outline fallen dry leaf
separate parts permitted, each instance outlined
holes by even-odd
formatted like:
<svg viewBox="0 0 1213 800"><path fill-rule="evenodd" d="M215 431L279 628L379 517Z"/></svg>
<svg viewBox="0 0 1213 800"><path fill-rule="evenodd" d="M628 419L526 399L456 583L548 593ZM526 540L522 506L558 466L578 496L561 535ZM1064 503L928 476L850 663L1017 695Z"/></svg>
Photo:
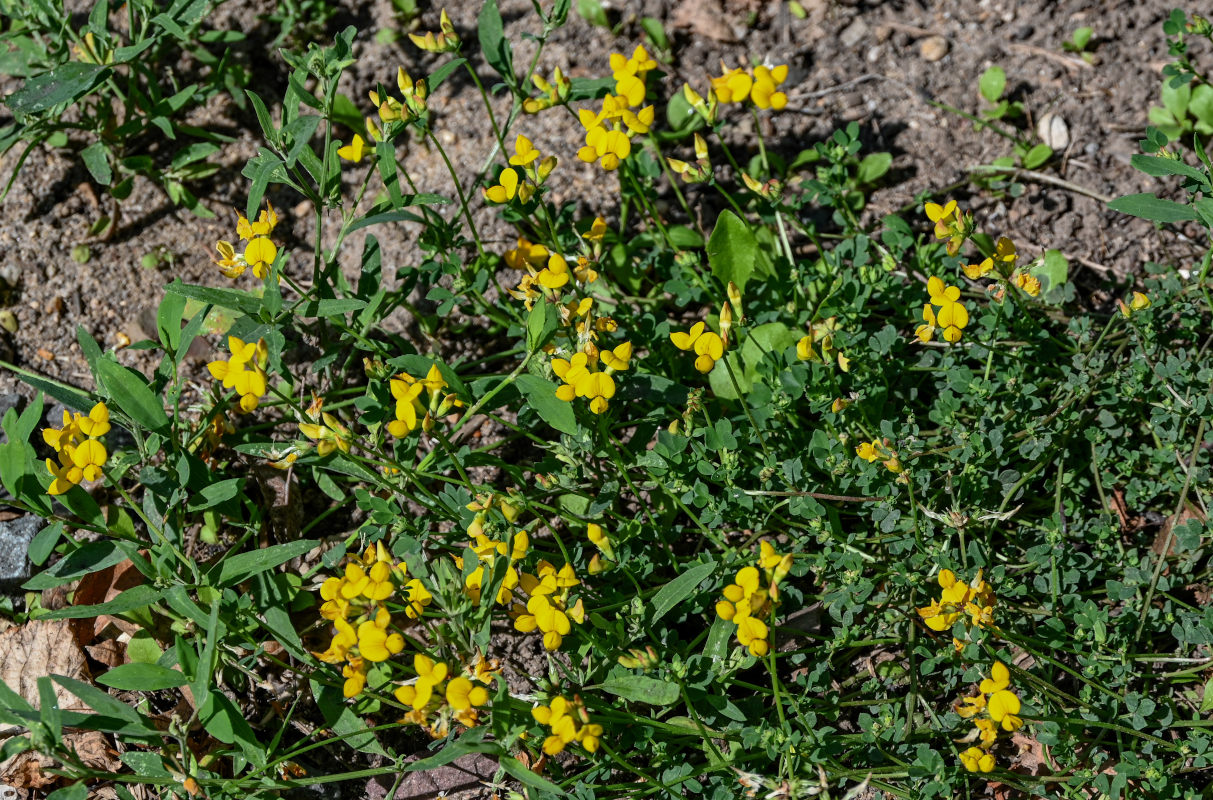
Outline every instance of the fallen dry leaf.
<svg viewBox="0 0 1213 800"><path fill-rule="evenodd" d="M36 620L0 633L0 680L33 705L39 705L37 683L39 677L55 674L84 681L89 681L84 654L74 638L67 620ZM73 694L54 683L56 697L62 709L86 711L86 707ZM0 725L0 733L15 727Z"/></svg>
<svg viewBox="0 0 1213 800"><path fill-rule="evenodd" d="M73 605L95 605L113 600L122 592L144 582L143 575L136 569L131 561L127 559L107 568L84 576L80 581L73 595ZM111 623L122 632L131 635L139 631L138 626L109 615L101 615L97 617L72 620L72 630L78 644L84 646L92 644Z"/></svg>
<svg viewBox="0 0 1213 800"><path fill-rule="evenodd" d="M125 645L116 639L108 639L93 645L87 645L84 649L89 656L106 667L111 669L126 663L125 650Z"/></svg>
<svg viewBox="0 0 1213 800"><path fill-rule="evenodd" d="M689 0L679 4L669 19L673 27L689 29L692 34L725 42L735 42L737 38L726 20L724 10L719 3L712 0Z"/></svg>
<svg viewBox="0 0 1213 800"><path fill-rule="evenodd" d="M0 784L21 790L39 789L51 785L57 780L56 776L45 773L43 769L53 766L55 762L50 758L34 751L26 751L15 756L0 764Z"/></svg>

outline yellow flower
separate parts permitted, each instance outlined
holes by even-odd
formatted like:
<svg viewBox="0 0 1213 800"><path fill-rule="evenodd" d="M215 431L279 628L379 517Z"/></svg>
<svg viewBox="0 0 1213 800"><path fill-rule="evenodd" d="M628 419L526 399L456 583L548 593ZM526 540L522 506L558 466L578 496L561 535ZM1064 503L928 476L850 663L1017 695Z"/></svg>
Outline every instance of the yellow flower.
<svg viewBox="0 0 1213 800"><path fill-rule="evenodd" d="M988 701L988 707L990 718L1001 726L1005 731L1014 731L1023 725L1022 719L1017 716L1021 708L1021 701L1013 691L1002 689L991 694Z"/></svg>
<svg viewBox="0 0 1213 800"><path fill-rule="evenodd" d="M351 431L343 425L331 414L323 411L322 416L323 424L311 423L300 423L298 427L303 435L314 441L318 441L317 453L321 458L338 449L347 454L350 450Z"/></svg>
<svg viewBox="0 0 1213 800"><path fill-rule="evenodd" d="M233 244L227 241L221 240L216 243L216 248L222 257L218 260L213 260L225 277L234 279L240 277L248 267L242 255L236 255Z"/></svg>
<svg viewBox="0 0 1213 800"><path fill-rule="evenodd" d="M235 336L229 336L228 342L230 354L228 361L214 361L207 364L208 371L215 379L220 381L225 389L234 389L240 397L239 409L247 414L258 407L260 398L265 396L268 391L267 378L264 368L268 359L268 349L263 339L253 343L247 343Z"/></svg>
<svg viewBox="0 0 1213 800"><path fill-rule="evenodd" d="M760 65L753 69L754 81L750 93L753 102L759 109L768 109L781 110L786 107L788 100L786 94L777 89L786 80L788 73L788 65L781 65L771 68Z"/></svg>
<svg viewBox="0 0 1213 800"><path fill-rule="evenodd" d="M350 143L338 149L336 154L341 158L356 163L360 162L366 153L366 142L361 135L356 133Z"/></svg>
<svg viewBox="0 0 1213 800"><path fill-rule="evenodd" d="M1136 311L1141 310L1150 306L1151 302L1147 295L1138 291L1134 291L1132 294L1132 298L1129 304L1131 310Z"/></svg>
<svg viewBox="0 0 1213 800"><path fill-rule="evenodd" d="M278 223L278 217L271 204L267 204L267 209L261 211L257 219L251 222L242 214L238 211L237 234L241 240L249 240L255 237L269 236Z"/></svg>
<svg viewBox="0 0 1213 800"><path fill-rule="evenodd" d="M517 137L514 145L515 155L509 158L509 163L514 166L524 167L529 165L536 161L540 158L541 154L539 150L533 146L532 142L526 137L520 134Z"/></svg>
<svg viewBox="0 0 1213 800"><path fill-rule="evenodd" d="M467 677L459 676L448 682L445 694L448 705L459 711L466 711L472 708L485 705L488 700L488 692L483 686L475 686Z"/></svg>
<svg viewBox="0 0 1213 800"><path fill-rule="evenodd" d="M391 394L396 401L393 421L389 422L387 428L389 433L396 438L402 438L406 436L418 427L418 411L425 411L418 398L425 387L409 375L403 374L391 379L389 383Z"/></svg>
<svg viewBox="0 0 1213 800"><path fill-rule="evenodd" d="M528 183L520 180L518 171L512 168L507 168L502 170L498 180L498 184L484 190L484 195L489 202L500 204L507 203L516 197L523 202L527 202L532 194L535 187Z"/></svg>
<svg viewBox="0 0 1213 800"><path fill-rule="evenodd" d="M954 199L943 206L935 203L926 203L924 209L928 218L934 225L934 232L937 239L948 239L946 250L949 255L955 255L972 230L971 215L966 215L960 212Z"/></svg>
<svg viewBox="0 0 1213 800"><path fill-rule="evenodd" d="M609 371L626 371L628 368L633 349L631 342L625 342L615 347L613 350L604 350L600 351L600 357L605 368Z"/></svg>
<svg viewBox="0 0 1213 800"><path fill-rule="evenodd" d="M246 247L243 256L245 263L252 268L255 276L260 279L264 279L268 275L269 271L277 256L277 247L268 237L258 236L251 240Z"/></svg>
<svg viewBox="0 0 1213 800"><path fill-rule="evenodd" d="M705 330L705 323L701 321L694 324L689 332L675 332L670 334L672 343L681 350L693 350L696 354L695 368L700 372L705 374L711 371L716 361L723 357L724 349L724 343L718 334Z"/></svg>
<svg viewBox="0 0 1213 800"><path fill-rule="evenodd" d="M967 771L986 773L991 772L995 766L995 760L992 754L976 747L971 747L960 753L960 757L962 764Z"/></svg>
<svg viewBox="0 0 1213 800"><path fill-rule="evenodd" d="M722 63L723 74L718 77L710 77L710 82L717 98L722 103L742 103L749 96L754 80L752 76L740 68L730 70L726 69Z"/></svg>
<svg viewBox="0 0 1213 800"><path fill-rule="evenodd" d="M1039 296L1041 289L1040 281L1035 277L1026 273L1020 272L1016 272L1013 278L1015 285L1030 296L1035 297Z"/></svg>
<svg viewBox="0 0 1213 800"><path fill-rule="evenodd" d="M403 637L398 633L388 633L386 628L390 621L390 616L386 609L381 609L376 619L367 621L360 624L357 629L358 647L360 655L369 661L378 663L386 660L403 649L404 643Z"/></svg>

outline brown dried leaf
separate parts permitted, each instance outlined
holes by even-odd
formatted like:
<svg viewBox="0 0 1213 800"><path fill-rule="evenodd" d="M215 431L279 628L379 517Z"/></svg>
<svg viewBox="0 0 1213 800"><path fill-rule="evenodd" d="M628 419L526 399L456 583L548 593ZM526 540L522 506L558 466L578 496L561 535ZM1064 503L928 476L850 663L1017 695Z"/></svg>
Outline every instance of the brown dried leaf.
<svg viewBox="0 0 1213 800"><path fill-rule="evenodd" d="M95 769L105 771L113 771L119 768L121 764L116 752L110 745L105 735L98 731L68 732L64 737L65 743L75 751L77 755L84 764Z"/></svg>
<svg viewBox="0 0 1213 800"><path fill-rule="evenodd" d="M1167 518L1163 523L1151 547L1151 551L1157 555L1161 554L1167 557L1175 555L1177 551L1177 539L1172 534L1175 528L1183 525L1190 520L1196 520L1201 523L1205 522L1205 515L1201 510L1190 503L1185 503L1184 508L1178 513ZM1166 554L1162 553L1165 546Z"/></svg>
<svg viewBox="0 0 1213 800"><path fill-rule="evenodd" d="M15 756L0 764L0 783L19 790L39 789L54 784L58 777L43 772L44 768L52 766L55 762L50 758L34 751L26 751Z"/></svg>
<svg viewBox="0 0 1213 800"><path fill-rule="evenodd" d="M39 704L37 682L39 677L57 674L84 681L89 681L83 652L73 637L67 620L36 620L0 633L0 680L35 706ZM88 709L73 695L55 683L54 690L61 709L84 711ZM11 730L13 726L0 726L0 732Z"/></svg>
<svg viewBox="0 0 1213 800"><path fill-rule="evenodd" d="M113 668L126 663L125 645L115 639L107 639L95 645L89 645L84 648L90 657L108 668Z"/></svg>
<svg viewBox="0 0 1213 800"><path fill-rule="evenodd" d="M716 0L683 0L674 11L670 19L672 26L679 28L689 29L692 34L709 38L724 42L735 42L737 39L730 25L726 20L724 10Z"/></svg>
<svg viewBox="0 0 1213 800"><path fill-rule="evenodd" d="M144 583L144 577L128 559L102 570L86 575L80 581L73 595L73 605L94 605L114 600L122 591ZM114 625L123 632L132 635L139 630L138 626L108 615L101 615L97 617L72 620L73 634L81 646L92 644L110 624Z"/></svg>

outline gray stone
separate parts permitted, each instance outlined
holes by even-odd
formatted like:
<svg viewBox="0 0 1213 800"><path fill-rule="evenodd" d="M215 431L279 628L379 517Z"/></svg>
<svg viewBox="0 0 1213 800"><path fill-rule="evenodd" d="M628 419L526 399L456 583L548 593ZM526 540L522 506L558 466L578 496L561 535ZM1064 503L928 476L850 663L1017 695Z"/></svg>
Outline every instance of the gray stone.
<svg viewBox="0 0 1213 800"><path fill-rule="evenodd" d="M19 414L24 404L24 398L20 395L16 393L9 393L7 394L0 394L0 419L2 419L9 409L16 409ZM0 427L0 443L7 442L7 436Z"/></svg>
<svg viewBox="0 0 1213 800"><path fill-rule="evenodd" d="M44 520L34 515L29 515L0 523L0 590L9 591L15 590L31 576L31 566L28 554L29 545L33 538L44 526Z"/></svg>
<svg viewBox="0 0 1213 800"><path fill-rule="evenodd" d="M846 48L851 48L856 46L868 36L869 32L869 28L862 18L856 18L853 22L840 32L838 39Z"/></svg>

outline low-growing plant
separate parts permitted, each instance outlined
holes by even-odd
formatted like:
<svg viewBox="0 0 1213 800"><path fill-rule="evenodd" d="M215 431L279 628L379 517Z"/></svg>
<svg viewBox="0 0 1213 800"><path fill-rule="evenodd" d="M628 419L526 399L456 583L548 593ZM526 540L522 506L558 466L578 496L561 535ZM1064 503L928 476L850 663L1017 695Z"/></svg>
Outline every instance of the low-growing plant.
<svg viewBox="0 0 1213 800"><path fill-rule="evenodd" d="M8 50L6 73L26 78L23 85L4 100L15 121L0 131L0 154L20 144L24 146L5 185L5 195L31 152L41 144L74 149L94 180L114 197L114 215L100 229L115 230L122 201L131 194L134 176L146 176L164 190L175 205L184 206L200 216L212 216L187 185L215 173L218 167L209 160L229 137L184 122L185 111L202 106L218 92L237 93L249 79L248 71L230 57L230 45L245 38L243 32L202 29L217 4L216 0L178 0L166 6L146 0L132 0L115 9L108 0L95 0L85 24L77 29L60 0L6 1L0 4L0 17L5 23L0 40ZM184 56L194 63L196 72L180 65ZM159 144L172 158L157 156Z"/></svg>
<svg viewBox="0 0 1213 800"><path fill-rule="evenodd" d="M1209 760L1207 495L1210 463L1209 248L1198 270L1156 264L1104 306L1079 295L1057 253L1033 254L954 199L873 220L861 217L858 130L853 126L816 145L813 175L782 169L761 134L743 148L723 134L739 117L777 115L786 105L787 65L727 66L665 96L654 57L640 44L602 58L602 80L570 80L541 57L569 2L539 15L533 61L519 72L495 1L478 18L477 45L513 110L494 117L484 89L493 169L469 186L436 137L429 103L455 69L486 86L445 12L415 44L448 57L425 77L404 68L366 91L366 118L352 130L335 113L355 31L283 58L294 73L280 105L249 93L266 143L245 168L249 201L213 254L226 288L170 282L157 316L157 339L133 344L159 360L148 377L78 332L95 388L85 391L21 372L40 393L30 407L4 415L0 478L12 505L47 518L30 556L45 568L26 589L101 582L101 602L28 609L30 619L113 617L137 628L144 643L95 682L172 702L129 704L86 680L41 676L36 699L0 685L0 722L19 727L0 755L36 748L62 764L61 798L84 797L90 785L147 783L164 796L273 797L313 784L387 777L391 797L407 775L477 752L496 761L492 791L530 797L956 797L981 795L1201 798ZM1197 143L1198 167L1171 153L1134 158L1149 174L1182 177L1185 202L1130 196L1112 207L1148 219L1212 227L1210 164ZM183 358L215 308L232 316L199 390ZM121 769L104 771L82 761L68 734L81 726L122 739ZM603 205L590 210L553 199L572 158L593 166ZM310 201L316 225L300 247L281 235L287 211L265 202L268 188ZM410 136L447 167L450 186L420 186L397 155ZM417 232L418 257L389 275L374 232L398 224ZM529 114L570 114L581 126L576 141L544 141ZM512 233L505 245L474 224L480 204L494 206ZM405 308L425 335L410 338L385 322ZM62 710L56 692L69 691L90 711ZM119 566L135 580L104 600ZM65 407L45 423L47 396ZM684 105L697 122L658 107Z"/></svg>

